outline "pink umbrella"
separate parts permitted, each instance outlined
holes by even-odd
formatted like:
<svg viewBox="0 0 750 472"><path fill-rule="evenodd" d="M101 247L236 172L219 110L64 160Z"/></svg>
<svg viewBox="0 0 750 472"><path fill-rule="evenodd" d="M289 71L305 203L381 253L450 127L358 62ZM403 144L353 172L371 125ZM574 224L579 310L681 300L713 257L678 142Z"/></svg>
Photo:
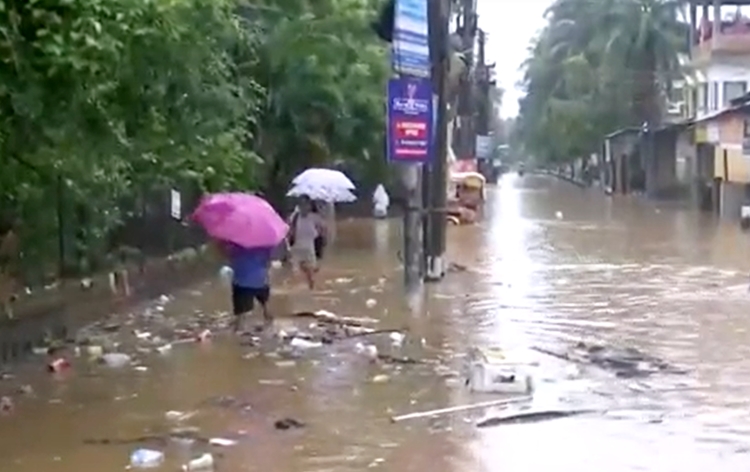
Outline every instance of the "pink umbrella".
<svg viewBox="0 0 750 472"><path fill-rule="evenodd" d="M192 219L200 224L210 236L216 239L234 243L245 248L270 247L275 247L286 237L289 227L268 202L258 196L242 193L223 193L208 195L204 197L192 215Z"/></svg>

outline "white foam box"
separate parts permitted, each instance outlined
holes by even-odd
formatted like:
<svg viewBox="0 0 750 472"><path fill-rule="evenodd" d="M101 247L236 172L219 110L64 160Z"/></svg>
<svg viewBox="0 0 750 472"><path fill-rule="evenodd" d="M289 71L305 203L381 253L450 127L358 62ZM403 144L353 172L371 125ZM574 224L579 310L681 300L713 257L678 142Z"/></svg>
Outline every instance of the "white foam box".
<svg viewBox="0 0 750 472"><path fill-rule="evenodd" d="M479 393L520 394L527 394L533 392L533 383L532 366L527 363L507 357L501 349L477 349L472 350L467 358L466 371L466 385L471 391Z"/></svg>

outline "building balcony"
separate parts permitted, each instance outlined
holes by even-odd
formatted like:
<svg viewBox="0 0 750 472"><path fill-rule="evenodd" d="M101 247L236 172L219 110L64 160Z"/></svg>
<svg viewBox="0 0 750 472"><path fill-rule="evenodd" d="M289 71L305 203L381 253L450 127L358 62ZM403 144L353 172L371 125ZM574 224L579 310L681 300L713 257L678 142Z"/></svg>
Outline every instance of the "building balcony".
<svg viewBox="0 0 750 472"><path fill-rule="evenodd" d="M691 52L692 57L690 62L694 65L702 65L710 62L717 57L750 56L750 24L744 23L740 25L731 25L731 27L722 27L720 32L715 35L710 33L702 36L693 46Z"/></svg>

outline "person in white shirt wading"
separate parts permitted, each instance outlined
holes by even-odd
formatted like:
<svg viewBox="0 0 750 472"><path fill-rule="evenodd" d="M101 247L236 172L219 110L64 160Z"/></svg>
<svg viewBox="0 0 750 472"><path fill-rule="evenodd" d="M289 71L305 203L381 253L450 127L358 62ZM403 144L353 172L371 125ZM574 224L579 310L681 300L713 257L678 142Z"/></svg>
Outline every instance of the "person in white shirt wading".
<svg viewBox="0 0 750 472"><path fill-rule="evenodd" d="M325 239L326 227L325 223L314 207L313 202L304 195L300 200L298 208L290 217L290 224L291 228L289 242L293 259L304 275L310 289L314 289L314 278L318 269L317 262L316 240Z"/></svg>

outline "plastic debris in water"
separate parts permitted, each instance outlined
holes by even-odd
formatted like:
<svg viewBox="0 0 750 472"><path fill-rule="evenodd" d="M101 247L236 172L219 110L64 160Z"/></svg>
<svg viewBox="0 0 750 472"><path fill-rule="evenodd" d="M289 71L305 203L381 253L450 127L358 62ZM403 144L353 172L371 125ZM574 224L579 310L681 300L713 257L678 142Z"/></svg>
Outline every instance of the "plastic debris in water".
<svg viewBox="0 0 750 472"><path fill-rule="evenodd" d="M276 421L274 424L274 428L281 430L286 430L295 428L301 428L305 427L305 424L293 418L284 418Z"/></svg>
<svg viewBox="0 0 750 472"><path fill-rule="evenodd" d="M231 280L233 276L233 270L231 267L227 266L222 266L219 271L219 274L222 279L226 281L231 281Z"/></svg>
<svg viewBox="0 0 750 472"><path fill-rule="evenodd" d="M197 414L197 411L185 412L174 410L170 410L165 413L165 417L169 420L174 421L184 421L191 418Z"/></svg>
<svg viewBox="0 0 750 472"><path fill-rule="evenodd" d="M106 366L114 368L120 368L131 364L132 360L130 356L126 354L122 353L104 353L100 358L101 360Z"/></svg>
<svg viewBox="0 0 750 472"><path fill-rule="evenodd" d="M199 342L207 342L211 340L212 334L210 330L206 329L199 333L196 339Z"/></svg>
<svg viewBox="0 0 750 472"><path fill-rule="evenodd" d="M378 356L378 350L375 345L369 344L357 343L355 346L355 351L373 361L377 360Z"/></svg>
<svg viewBox="0 0 750 472"><path fill-rule="evenodd" d="M209 444L215 446L227 447L236 445L238 442L235 440L223 438L212 438L210 439L209 440Z"/></svg>
<svg viewBox="0 0 750 472"><path fill-rule="evenodd" d="M155 468L160 466L164 461L164 453L160 451L148 449L137 449L131 453L130 462L131 467L136 468Z"/></svg>
<svg viewBox="0 0 750 472"><path fill-rule="evenodd" d="M213 470L214 466L214 459L211 453L205 453L199 457L188 462L187 464L183 465L182 469L184 472L207 471Z"/></svg>
<svg viewBox="0 0 750 472"><path fill-rule="evenodd" d="M0 397L0 414L8 414L13 412L15 406L13 401L11 397L7 396L2 396L4 397Z"/></svg>
<svg viewBox="0 0 750 472"><path fill-rule="evenodd" d="M561 211L557 211L555 214L555 215L558 220L562 220L563 218L563 213Z"/></svg>
<svg viewBox="0 0 750 472"><path fill-rule="evenodd" d="M166 344L156 348L156 351L160 354L165 355L172 351L172 344Z"/></svg>
<svg viewBox="0 0 750 472"><path fill-rule="evenodd" d="M295 337L290 341L289 345L294 348L301 349L308 349L322 347L322 343Z"/></svg>
<svg viewBox="0 0 750 472"><path fill-rule="evenodd" d="M366 302L367 309L368 308L372 308L376 306L377 305L377 301L374 299L368 299Z"/></svg>
<svg viewBox="0 0 750 472"><path fill-rule="evenodd" d="M64 358L57 358L49 363L47 367L48 367L48 371L53 372L60 372L66 370L70 367L70 363Z"/></svg>
<svg viewBox="0 0 750 472"><path fill-rule="evenodd" d="M399 346L404 342L405 336L403 333L397 332L393 332L389 334L389 335L392 345L397 346Z"/></svg>

